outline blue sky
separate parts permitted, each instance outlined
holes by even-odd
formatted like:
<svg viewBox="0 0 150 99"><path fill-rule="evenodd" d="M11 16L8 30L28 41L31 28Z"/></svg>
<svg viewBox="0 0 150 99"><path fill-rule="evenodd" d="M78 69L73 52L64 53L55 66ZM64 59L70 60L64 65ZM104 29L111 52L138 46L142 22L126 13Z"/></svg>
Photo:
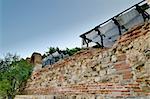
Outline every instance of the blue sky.
<svg viewBox="0 0 150 99"><path fill-rule="evenodd" d="M136 3L137 3L142 0L0 0L0 57L4 56L7 52L14 53L16 53L22 57L26 57L31 55L34 51L39 52L43 54L43 53L48 50L46 49L51 46L56 47L58 46L62 49L67 48L65 47L72 48L77 46L80 47L81 45L81 40L79 37L79 35L91 29L97 25L101 23Z"/></svg>

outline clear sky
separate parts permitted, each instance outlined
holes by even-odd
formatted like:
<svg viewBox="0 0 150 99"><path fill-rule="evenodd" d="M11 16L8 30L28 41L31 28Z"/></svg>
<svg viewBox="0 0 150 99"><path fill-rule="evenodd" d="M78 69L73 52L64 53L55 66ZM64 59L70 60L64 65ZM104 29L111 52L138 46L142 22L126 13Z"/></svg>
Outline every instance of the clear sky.
<svg viewBox="0 0 150 99"><path fill-rule="evenodd" d="M67 47L70 48L76 47L76 46L80 47L81 45L81 40L79 37L79 35L91 29L97 25L101 23L136 3L137 3L142 0L0 0L0 57L4 56L7 52L14 53L16 53L22 57L26 57L31 55L34 51L39 52L43 54L43 53L48 50L46 49L51 46L54 47L58 47L57 46L63 49Z"/></svg>

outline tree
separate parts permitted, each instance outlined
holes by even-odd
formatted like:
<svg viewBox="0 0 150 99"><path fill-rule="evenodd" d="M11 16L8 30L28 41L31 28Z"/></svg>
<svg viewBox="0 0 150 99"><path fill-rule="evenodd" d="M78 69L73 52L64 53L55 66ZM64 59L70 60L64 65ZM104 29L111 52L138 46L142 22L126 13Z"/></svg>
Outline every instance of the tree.
<svg viewBox="0 0 150 99"><path fill-rule="evenodd" d="M11 63L14 62L18 61L19 59L19 55L18 57L15 53L14 55L9 53L7 53L4 59L0 59L0 72L3 72L9 70L10 66Z"/></svg>
<svg viewBox="0 0 150 99"><path fill-rule="evenodd" d="M6 56L2 62L1 60L1 65L5 64L3 63L8 63L4 65L6 65L6 67L9 67L4 71L0 72L0 96L4 97L8 97L8 99L11 99L18 93L19 89L20 88L22 83L26 81L31 74L32 70L32 66L29 63L22 59L20 60L17 59L16 56L12 55L12 57L9 56L9 57ZM8 61L9 59L9 63ZM3 67L2 65L1 67Z"/></svg>
<svg viewBox="0 0 150 99"><path fill-rule="evenodd" d="M60 50L57 46L55 50L56 50L59 54L61 50Z"/></svg>
<svg viewBox="0 0 150 99"><path fill-rule="evenodd" d="M50 47L49 46L48 51L47 53L46 51L47 55L52 54L57 51L56 50L54 47Z"/></svg>

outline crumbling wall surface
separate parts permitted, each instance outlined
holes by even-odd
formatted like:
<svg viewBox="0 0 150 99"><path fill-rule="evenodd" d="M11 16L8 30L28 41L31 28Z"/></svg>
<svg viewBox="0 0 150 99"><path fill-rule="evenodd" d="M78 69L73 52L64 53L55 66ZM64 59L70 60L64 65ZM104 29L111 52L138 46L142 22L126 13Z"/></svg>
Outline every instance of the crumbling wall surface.
<svg viewBox="0 0 150 99"><path fill-rule="evenodd" d="M94 99L113 98L126 98L131 99L129 98L144 97L149 97L150 93L150 23L145 21L145 24L138 26L134 27L119 38L115 44L111 49L92 49L84 50L78 53L73 56L58 62L52 66L47 67L33 73L31 77L28 81L26 86L22 94L35 95L39 94L42 95L48 95L52 94L64 96L79 95L89 95L84 99L92 99L87 97L93 95L93 97L103 97L101 98L94 98ZM72 99L77 99L75 98L69 98Z"/></svg>
<svg viewBox="0 0 150 99"><path fill-rule="evenodd" d="M40 53L34 52L29 60L29 58L27 58L27 62L28 61L32 64L36 66L37 65L42 63L42 55Z"/></svg>

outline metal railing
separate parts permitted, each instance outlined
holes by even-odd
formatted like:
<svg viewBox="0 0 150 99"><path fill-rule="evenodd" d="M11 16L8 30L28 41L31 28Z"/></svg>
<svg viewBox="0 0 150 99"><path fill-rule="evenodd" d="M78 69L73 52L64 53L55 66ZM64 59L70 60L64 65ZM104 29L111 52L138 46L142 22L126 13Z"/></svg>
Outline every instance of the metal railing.
<svg viewBox="0 0 150 99"><path fill-rule="evenodd" d="M149 15L145 10L149 8L149 6L145 1L147 0L144 0L136 4L125 10L113 17L98 25L94 28L87 32L79 36L83 39L83 44L84 42L87 46L88 48L88 44L91 42L93 42L101 46L101 47L105 47L103 39L105 38L105 34L101 33L101 31L97 28L99 28L105 24L109 23L111 20L118 28L118 30L120 37L122 34L121 30L123 29L127 31L129 29L124 26L125 25L120 24L118 20L117 19L117 18L125 13L129 12L131 9L136 9L138 13L142 16L144 21L147 19L149 19ZM96 42L91 39L90 39L85 36L89 34L93 31L97 32L97 35L100 37L101 41L102 42ZM145 4L142 4L143 3ZM143 5L140 5L141 4Z"/></svg>

